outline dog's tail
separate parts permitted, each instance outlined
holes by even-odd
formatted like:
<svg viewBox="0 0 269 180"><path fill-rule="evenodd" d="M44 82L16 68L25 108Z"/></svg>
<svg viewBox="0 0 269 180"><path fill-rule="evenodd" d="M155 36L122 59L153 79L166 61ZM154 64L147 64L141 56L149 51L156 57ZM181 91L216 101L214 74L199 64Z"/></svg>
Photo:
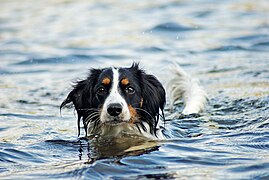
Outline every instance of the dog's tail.
<svg viewBox="0 0 269 180"><path fill-rule="evenodd" d="M188 74L178 65L175 62L174 65L171 69L172 77L167 84L167 88L168 96L170 99L171 107L173 106L175 102L182 99L184 104L184 108L182 112L182 114L186 114L184 115L203 112L208 99L207 93L206 92L202 86L200 86L198 79L194 79Z"/></svg>

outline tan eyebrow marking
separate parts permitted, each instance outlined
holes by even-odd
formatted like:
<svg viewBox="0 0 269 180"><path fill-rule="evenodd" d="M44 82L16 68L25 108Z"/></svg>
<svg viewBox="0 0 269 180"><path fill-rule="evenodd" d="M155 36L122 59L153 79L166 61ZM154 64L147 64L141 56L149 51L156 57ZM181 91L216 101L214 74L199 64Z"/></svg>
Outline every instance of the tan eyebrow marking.
<svg viewBox="0 0 269 180"><path fill-rule="evenodd" d="M105 77L102 81L103 84L106 85L110 84L110 82L111 82L109 78Z"/></svg>
<svg viewBox="0 0 269 180"><path fill-rule="evenodd" d="M129 80L126 78L125 78L121 80L122 85L128 85L129 84Z"/></svg>

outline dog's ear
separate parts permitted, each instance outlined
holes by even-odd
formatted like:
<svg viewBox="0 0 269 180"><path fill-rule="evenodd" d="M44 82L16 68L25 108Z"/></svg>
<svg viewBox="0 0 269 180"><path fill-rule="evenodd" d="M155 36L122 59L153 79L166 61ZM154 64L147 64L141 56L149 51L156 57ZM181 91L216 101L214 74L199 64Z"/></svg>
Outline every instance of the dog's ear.
<svg viewBox="0 0 269 180"><path fill-rule="evenodd" d="M96 82L102 70L98 69L91 69L87 79L79 81L76 82L74 86L73 84L73 90L69 93L67 97L62 103L60 107L60 109L61 109L68 104L71 103L74 105L76 110L81 110L86 107L90 108L92 103L93 97L93 91L94 85Z"/></svg>
<svg viewBox="0 0 269 180"><path fill-rule="evenodd" d="M159 82L155 76L143 73L142 76L142 94L143 102L142 107L146 108L151 114L155 116L159 116L160 115L159 113L160 109L163 114L163 112L166 101L166 95L165 90L161 83Z"/></svg>
<svg viewBox="0 0 269 180"><path fill-rule="evenodd" d="M67 97L62 103L60 106L60 110L67 105L71 103L74 105L76 112L77 110L78 120L78 129L80 126L80 121L81 117L85 114L85 112L92 107L94 94L93 92L94 84L96 84L96 82L102 70L98 69L92 69L91 68L90 73L87 79L79 81L77 81L73 87L73 90L69 93Z"/></svg>
<svg viewBox="0 0 269 180"><path fill-rule="evenodd" d="M83 101L83 95L84 97L86 92L88 95L87 91L88 83L90 83L91 82L87 82L87 78L86 80L77 81L75 85L73 86L73 90L69 93L67 97L62 103L60 107L61 110L64 106L65 106L71 103L73 104L77 112L78 111L82 109L84 104L86 104ZM87 99L91 99L89 96Z"/></svg>
<svg viewBox="0 0 269 180"><path fill-rule="evenodd" d="M141 101L141 108L145 110L149 113L151 117L149 118L154 118L154 122L150 121L151 120L146 120L148 124L149 124L151 128L150 130L151 132L155 132L157 124L158 124L159 116L163 116L163 112L166 101L166 95L164 87L162 85L156 77L152 75L146 74L143 70L139 68L139 64L138 63L134 63L131 68L131 70L136 71L141 80L140 82L142 98ZM162 114L159 113L161 112Z"/></svg>

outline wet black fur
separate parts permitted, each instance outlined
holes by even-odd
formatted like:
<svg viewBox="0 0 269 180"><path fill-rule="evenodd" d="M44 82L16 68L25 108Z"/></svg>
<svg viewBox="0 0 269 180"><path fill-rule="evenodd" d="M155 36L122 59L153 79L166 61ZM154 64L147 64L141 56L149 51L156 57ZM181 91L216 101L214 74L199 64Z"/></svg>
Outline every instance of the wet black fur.
<svg viewBox="0 0 269 180"><path fill-rule="evenodd" d="M124 93L124 87L119 87L122 89L121 94L124 98L128 104L135 108L137 112L140 119L137 123L137 128L142 127L145 131L146 129L141 122L145 122L149 125L150 129L150 133L156 135L156 129L160 116L164 118L163 113L164 108L165 104L165 91L163 87L159 81L152 75L147 74L141 69L139 67L138 63L133 63L132 67L126 68L119 68L120 79L126 77L128 78L132 87L136 90L135 94L131 95ZM87 133L87 127L89 123L87 117L91 116L92 113L96 112L101 109L107 96L109 95L110 86L103 86L101 83L102 77L107 76L112 78L112 72L111 68L106 68L102 69L91 69L88 77L84 80L77 81L73 87L73 89L68 95L66 99L61 103L60 109L72 102L78 115L78 130L80 135L80 120L83 119L83 122L86 133ZM94 123L94 128L98 128L100 122L98 117L89 120ZM97 93L99 86L105 87L107 93L101 95ZM143 100L142 108L140 105L141 97ZM162 114L159 113L161 109Z"/></svg>

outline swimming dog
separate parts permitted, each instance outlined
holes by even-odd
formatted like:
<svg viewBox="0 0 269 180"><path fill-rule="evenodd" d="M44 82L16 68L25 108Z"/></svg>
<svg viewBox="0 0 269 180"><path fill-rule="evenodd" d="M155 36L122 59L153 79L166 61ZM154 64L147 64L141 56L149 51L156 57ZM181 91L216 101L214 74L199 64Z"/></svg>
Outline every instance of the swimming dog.
<svg viewBox="0 0 269 180"><path fill-rule="evenodd" d="M138 63L133 63L131 67L124 68L122 67L112 67L100 69L91 69L87 78L76 82L72 90L61 104L60 109L69 104L73 104L78 116L78 128L80 131L80 121L82 118L86 135L95 135L116 137L120 134L132 134L141 136L152 139L163 139L164 137L159 126L160 117L164 119L164 109L166 102L166 95L165 88L155 76L148 74L140 68ZM178 100L183 99L184 105L183 114L199 113L204 110L207 99L206 93L196 80L192 79L181 67L177 66L172 70L173 77L167 84L167 90L172 104Z"/></svg>

